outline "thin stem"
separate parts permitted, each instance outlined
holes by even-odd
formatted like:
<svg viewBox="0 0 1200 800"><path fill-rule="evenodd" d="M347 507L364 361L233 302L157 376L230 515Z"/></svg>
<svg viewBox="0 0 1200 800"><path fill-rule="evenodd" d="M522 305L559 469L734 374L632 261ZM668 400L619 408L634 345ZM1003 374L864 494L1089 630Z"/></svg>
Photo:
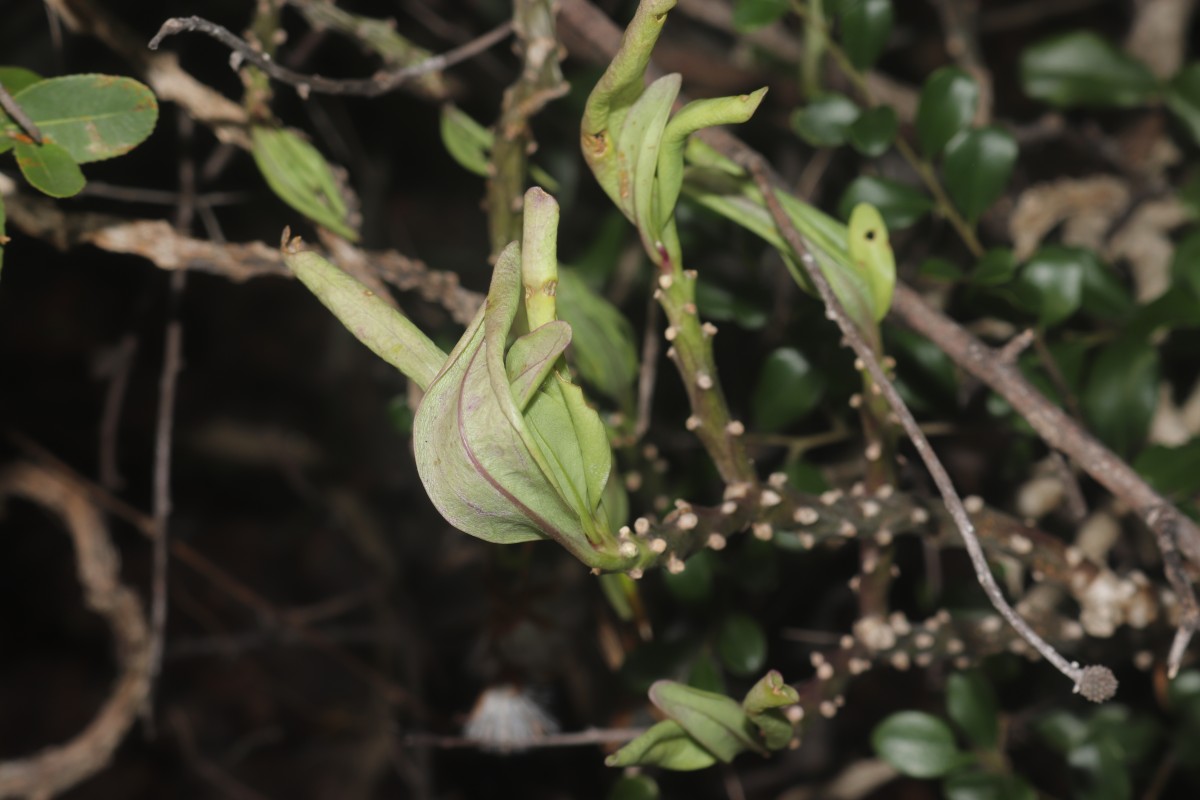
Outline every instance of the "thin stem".
<svg viewBox="0 0 1200 800"><path fill-rule="evenodd" d="M156 51L164 38L185 32L198 32L211 36L231 49L246 61L261 69L274 79L293 86L303 95L310 91L331 94L373 97L388 93L422 76L439 71L471 58L505 39L513 30L512 22L506 22L474 40L442 54L403 68L379 73L371 78L338 80L316 75L306 75L284 67L223 27L197 16L167 19L147 47Z"/></svg>
<svg viewBox="0 0 1200 800"><path fill-rule="evenodd" d="M1 83L0 85L0 108L37 144L42 144L43 138L39 128L14 99Z"/></svg>
<svg viewBox="0 0 1200 800"><path fill-rule="evenodd" d="M800 261L827 308L827 314L833 318L850 346L866 368L878 389L888 402L925 464L937 486L950 515L958 527L980 583L995 608L1023 638L1060 671L1074 682L1078 691L1085 676L1084 671L1076 664L1069 662L1032 630L1021 616L1009 605L996 582L969 517L948 474L913 416L886 375L874 353L842 306L801 236L779 203L760 157L748 160L747 166L764 197L774 222Z"/></svg>

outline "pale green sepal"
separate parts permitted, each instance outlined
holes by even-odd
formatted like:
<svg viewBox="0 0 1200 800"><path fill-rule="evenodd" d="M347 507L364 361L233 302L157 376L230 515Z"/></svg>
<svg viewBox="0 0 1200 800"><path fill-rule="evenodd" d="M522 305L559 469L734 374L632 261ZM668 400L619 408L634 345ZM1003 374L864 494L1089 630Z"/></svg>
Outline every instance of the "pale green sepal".
<svg viewBox="0 0 1200 800"><path fill-rule="evenodd" d="M519 410L524 411L538 389L553 370L572 338L572 330L569 324L563 321L552 321L514 341L506 356L505 365L513 399Z"/></svg>
<svg viewBox="0 0 1200 800"><path fill-rule="evenodd" d="M654 252L656 231L649 231L654 200L653 183L657 164L658 146L669 117L672 104L679 91L681 79L677 73L662 77L649 86L631 107L616 135L616 159L617 167L615 193L609 192L616 205L638 228L648 252Z"/></svg>
<svg viewBox="0 0 1200 800"><path fill-rule="evenodd" d="M768 710L781 708L799 703L800 698L796 689L784 682L782 675L776 670L771 670L749 690L743 700L742 705L747 714L758 714Z"/></svg>
<svg viewBox="0 0 1200 800"><path fill-rule="evenodd" d="M695 740L677 722L666 720L654 725L644 733L607 758L605 764L611 767L656 766L675 771L692 771L706 768L716 763L716 757Z"/></svg>
<svg viewBox="0 0 1200 800"><path fill-rule="evenodd" d="M670 718L679 723L687 733L721 761L728 762L741 752L749 750L765 754L765 750L760 742L750 721L741 705L727 696L694 688L677 682L661 680L654 683L649 690L650 700Z"/></svg>
<svg viewBox="0 0 1200 800"><path fill-rule="evenodd" d="M599 415L587 402L581 388L559 376L557 380L574 429L575 436L583 460L588 502L592 512L599 508L611 470L612 452L606 429Z"/></svg>
<svg viewBox="0 0 1200 800"><path fill-rule="evenodd" d="M853 208L849 221L847 238L850 257L865 279L870 290L875 320L880 322L887 313L895 286L896 274L894 254L890 245L887 227L879 211L872 204L860 203Z"/></svg>
<svg viewBox="0 0 1200 800"><path fill-rule="evenodd" d="M309 251L284 253L285 263L321 302L336 316L351 333L380 357L399 370L423 389L427 388L447 360L446 355L407 318L374 294L370 289L316 253Z"/></svg>

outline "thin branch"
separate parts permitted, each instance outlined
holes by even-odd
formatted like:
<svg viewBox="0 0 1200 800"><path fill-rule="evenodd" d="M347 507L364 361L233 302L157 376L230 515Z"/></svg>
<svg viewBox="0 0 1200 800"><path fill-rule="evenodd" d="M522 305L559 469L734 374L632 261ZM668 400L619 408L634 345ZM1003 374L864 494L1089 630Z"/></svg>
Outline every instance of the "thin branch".
<svg viewBox="0 0 1200 800"><path fill-rule="evenodd" d="M0 107L13 121L17 123L32 140L39 145L43 143L43 139L41 131L2 84L0 84Z"/></svg>
<svg viewBox="0 0 1200 800"><path fill-rule="evenodd" d="M645 733L645 728L612 728L604 729L590 728L581 731L551 734L547 734L521 744L519 750L536 749L545 749L622 743L630 741ZM422 733L412 733L403 737L399 743L401 747L435 747L441 749L464 749L493 748L495 743L478 739L460 736L450 736Z"/></svg>
<svg viewBox="0 0 1200 800"><path fill-rule="evenodd" d="M843 308L803 239L781 206L766 172L761 157L747 159L747 166L764 198L777 228L803 266L825 305L826 309L890 406L924 462L940 492L948 510L962 536L979 581L993 605L1015 630L1048 661L1074 682L1076 691L1095 702L1107 699L1115 692L1116 680L1105 667L1090 667L1083 669L1062 657L1053 647L1034 632L1020 615L1009 605L996 582L968 515L948 474L913 416L884 372L873 351Z"/></svg>
<svg viewBox="0 0 1200 800"><path fill-rule="evenodd" d="M1179 633L1169 661L1169 672L1177 674L1182 658L1181 641L1191 636L1200 624L1200 613L1191 582L1182 564L1181 551L1193 565L1200 565L1200 528L1157 492L1126 463L1033 387L1017 367L998 358L995 352L949 318L928 306L913 289L897 283L891 311L898 319L933 342L957 364L982 381L1006 400L1034 429L1049 446L1064 453L1113 494L1139 513L1145 523L1154 533L1163 558L1166 575L1181 604L1182 614Z"/></svg>
<svg viewBox="0 0 1200 800"><path fill-rule="evenodd" d="M507 22L466 44L416 64L393 70L381 72L370 78L341 80L300 73L283 66L222 26L197 16L167 19L147 46L155 51L165 38L185 32L199 32L214 38L232 50L239 58L256 66L276 80L294 86L303 97L312 91L328 94L376 97L390 92L417 78L446 69L470 58L502 41L512 32L512 22Z"/></svg>

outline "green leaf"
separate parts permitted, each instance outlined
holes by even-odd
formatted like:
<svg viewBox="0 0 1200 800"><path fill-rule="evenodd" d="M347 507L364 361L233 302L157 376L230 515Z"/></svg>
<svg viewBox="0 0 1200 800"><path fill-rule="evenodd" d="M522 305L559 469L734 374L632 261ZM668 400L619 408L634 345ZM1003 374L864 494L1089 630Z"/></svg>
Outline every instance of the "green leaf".
<svg viewBox="0 0 1200 800"><path fill-rule="evenodd" d="M1083 271L1082 310L1094 318L1112 321L1120 321L1125 319L1134 311L1136 307L1127 287L1117 278L1110 266L1089 252L1092 257L1083 259L1082 264Z"/></svg>
<svg viewBox="0 0 1200 800"><path fill-rule="evenodd" d="M853 100L842 94L831 92L816 98L806 106L796 109L790 117L791 128L806 142L814 147L834 147L842 145L847 139L850 128L860 115L860 110Z"/></svg>
<svg viewBox="0 0 1200 800"><path fill-rule="evenodd" d="M446 362L446 355L408 319L351 276L316 253L309 251L285 253L284 261L296 276L343 324L351 333L381 358L394 366L425 390Z"/></svg>
<svg viewBox="0 0 1200 800"><path fill-rule="evenodd" d="M934 159L948 142L969 126L976 113L979 97L979 87L975 80L960 68L947 66L936 70L924 83L920 96L915 124L922 150L928 159Z"/></svg>
<svg viewBox="0 0 1200 800"><path fill-rule="evenodd" d="M1177 245L1172 258L1171 273L1174 281L1188 287L1196 297L1200 299L1200 228L1191 232Z"/></svg>
<svg viewBox="0 0 1200 800"><path fill-rule="evenodd" d="M946 189L955 204L972 224L1002 195L1013 170L1018 153L1017 143L1011 134L999 127L990 126L961 133L946 145L942 169Z"/></svg>
<svg viewBox="0 0 1200 800"><path fill-rule="evenodd" d="M971 273L970 278L972 283L982 286L995 286L1005 284L1013 278L1017 268L1017 263L1011 248L993 248L984 254Z"/></svg>
<svg viewBox="0 0 1200 800"><path fill-rule="evenodd" d="M1020 778L1014 775L988 772L971 771L955 773L947 777L943 785L944 796L946 800L1036 800L1038 796L1036 791L1030 787Z"/></svg>
<svg viewBox="0 0 1200 800"><path fill-rule="evenodd" d="M756 427L766 431L778 431L807 415L817 406L824 394L826 386L826 378L824 372L817 370L799 350L791 347L783 347L775 350L768 355L760 373L751 400L752 414Z"/></svg>
<svg viewBox="0 0 1200 800"><path fill-rule="evenodd" d="M638 375L639 359L635 335L631 324L625 316L605 298L591 289L575 270L563 267L559 271L558 291L556 297L559 317L570 324L573 333L572 344L568 356L584 381L626 409L633 406L633 385Z"/></svg>
<svg viewBox="0 0 1200 800"><path fill-rule="evenodd" d="M1126 336L1108 345L1101 350L1088 375L1081 400L1083 411L1094 432L1120 455L1128 456L1145 437L1157 402L1159 375L1159 358L1155 347L1139 337Z"/></svg>
<svg viewBox="0 0 1200 800"><path fill-rule="evenodd" d="M274 193L287 204L313 221L352 241L358 241L358 235L347 223L347 210L332 170L318 150L290 130L255 126L251 132L253 157L262 175Z"/></svg>
<svg viewBox="0 0 1200 800"><path fill-rule="evenodd" d="M694 688L719 694L725 693L726 688L721 669L716 660L710 652L705 649L695 660L689 669L686 684Z"/></svg>
<svg viewBox="0 0 1200 800"><path fill-rule="evenodd" d="M58 145L67 151L75 163L80 164L112 158L126 153L147 138L154 129L158 112L157 101L149 88L134 79L104 75L72 75L35 82L17 93L13 98L39 128L45 140Z"/></svg>
<svg viewBox="0 0 1200 800"><path fill-rule="evenodd" d="M958 265L946 259L938 257L931 257L923 261L918 268L918 274L928 279L950 282L956 282L964 278L964 273Z"/></svg>
<svg viewBox="0 0 1200 800"><path fill-rule="evenodd" d="M607 795L607 800L658 800L661 796L658 785L651 777L644 775L624 776L617 781Z"/></svg>
<svg viewBox="0 0 1200 800"><path fill-rule="evenodd" d="M1083 297L1084 263L1089 260L1096 261L1096 256L1086 249L1059 245L1051 245L1038 250L1024 266L1014 288L1024 305L1036 314L1042 326L1052 326L1070 317L1080 306Z"/></svg>
<svg viewBox="0 0 1200 800"><path fill-rule="evenodd" d="M440 118L440 134L446 150L459 165L479 176L486 177L489 160L489 152L493 143L493 136L489 131L451 103L443 106Z"/></svg>
<svg viewBox="0 0 1200 800"><path fill-rule="evenodd" d="M978 748L991 750L995 748L998 738L999 720L998 703L991 683L977 670L952 673L947 680L946 695L946 706L948 715L967 735Z"/></svg>
<svg viewBox="0 0 1200 800"><path fill-rule="evenodd" d="M1087 724L1076 714L1064 711L1057 711L1049 714L1039 720L1036 727L1039 734L1053 749L1061 753L1065 753L1083 743L1088 735Z"/></svg>
<svg viewBox="0 0 1200 800"><path fill-rule="evenodd" d="M893 20L893 8L891 0L841 0L839 7L841 22L840 36L844 50L854 66L861 70L865 70L874 64L886 47Z"/></svg>
<svg viewBox="0 0 1200 800"><path fill-rule="evenodd" d="M1200 490L1200 438L1195 438L1184 444L1176 446L1154 445L1142 450L1133 463L1134 469L1158 491L1168 497L1175 498L1190 495Z"/></svg>
<svg viewBox="0 0 1200 800"><path fill-rule="evenodd" d="M42 76L30 70L21 67L9 66L0 67L0 83L11 95L15 95L33 84L43 80ZM0 122L5 118L2 110L0 111Z"/></svg>
<svg viewBox="0 0 1200 800"><path fill-rule="evenodd" d="M740 613L733 613L723 618L717 636L717 650L725 666L731 674L740 677L746 677L760 672L766 660L767 652L766 636L761 626L753 617Z"/></svg>
<svg viewBox="0 0 1200 800"><path fill-rule="evenodd" d="M838 203L839 217L849 219L854 208L860 203L867 203L877 208L889 230L894 231L911 226L932 209L933 205L929 198L920 190L909 185L887 179L868 176L859 176L846 189Z"/></svg>
<svg viewBox="0 0 1200 800"><path fill-rule="evenodd" d="M890 148L896 136L898 124L896 113L890 106L882 105L864 111L848 128L848 137L850 142L858 152L868 157L878 157Z"/></svg>
<svg viewBox="0 0 1200 800"><path fill-rule="evenodd" d="M1193 62L1180 71L1171 81L1167 88L1166 99L1167 106L1178 118L1190 134L1194 142L1200 144L1200 62Z"/></svg>
<svg viewBox="0 0 1200 800"><path fill-rule="evenodd" d="M699 312L702 318L718 322L731 321L748 330L761 330L767 323L770 315L759 305L744 298L739 294L717 285L701 277L695 284L695 297Z"/></svg>
<svg viewBox="0 0 1200 800"><path fill-rule="evenodd" d="M49 141L39 145L18 142L13 150L20 172L33 187L50 196L60 198L72 196L82 190L86 181L78 165L67 150Z"/></svg>
<svg viewBox="0 0 1200 800"><path fill-rule="evenodd" d="M1146 66L1125 53L1105 39L1090 31L1075 31L1043 41L1027 48L1020 56L1020 79L1025 93L1031 97L1061 108L1084 106L1097 107L1129 107L1139 105L1151 99L1158 89L1158 81Z"/></svg>
<svg viewBox="0 0 1200 800"><path fill-rule="evenodd" d="M736 0L733 13L733 21L735 29L741 33L748 33L770 24L783 17L787 12L790 5L789 0Z"/></svg>
<svg viewBox="0 0 1200 800"><path fill-rule="evenodd" d="M699 605L711 598L715 560L711 550L701 550L693 555L687 560L685 569L680 573L662 572L662 578L669 591L680 601L687 604Z"/></svg>
<svg viewBox="0 0 1200 800"><path fill-rule="evenodd" d="M881 722L872 732L872 745L882 759L907 776L919 778L934 778L943 776L964 762L964 755L958 751L952 730L942 720L922 712L906 711L893 714Z"/></svg>
<svg viewBox="0 0 1200 800"><path fill-rule="evenodd" d="M659 680L650 687L649 696L652 702L670 718L678 723L689 735L720 760L728 763L738 754L747 750L765 752L740 704L726 696L697 689L673 681Z"/></svg>
<svg viewBox="0 0 1200 800"><path fill-rule="evenodd" d="M606 758L605 763L608 767L657 766L676 771L692 771L706 768L716 763L717 758L684 730L682 726L672 720L666 720L656 724L640 736Z"/></svg>
<svg viewBox="0 0 1200 800"><path fill-rule="evenodd" d="M890 245L890 239L887 227L879 210L869 203L859 203L852 209L847 226L847 247L852 267L866 284L874 322L882 321L890 307L895 285L895 257Z"/></svg>

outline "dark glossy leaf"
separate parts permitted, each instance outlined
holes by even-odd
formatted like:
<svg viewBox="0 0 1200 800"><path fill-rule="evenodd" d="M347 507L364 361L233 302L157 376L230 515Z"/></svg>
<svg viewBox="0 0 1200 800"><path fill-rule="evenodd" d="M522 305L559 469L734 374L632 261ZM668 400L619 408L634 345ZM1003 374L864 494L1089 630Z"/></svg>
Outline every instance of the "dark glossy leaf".
<svg viewBox="0 0 1200 800"><path fill-rule="evenodd" d="M975 115L979 98L979 87L975 80L958 67L941 67L926 80L921 92L916 119L916 129L923 153L929 159L935 159L946 144L959 133L968 127Z"/></svg>
<svg viewBox="0 0 1200 800"><path fill-rule="evenodd" d="M662 796L657 783L650 777L646 775L628 775L622 777L615 783L607 796L607 800L657 800Z"/></svg>
<svg viewBox="0 0 1200 800"><path fill-rule="evenodd" d="M1135 713L1127 706L1119 704L1109 704L1097 708L1089 721L1090 740L1101 742L1106 741L1114 743L1122 754L1122 762L1132 767L1146 762L1160 750L1159 746L1164 733L1159 720L1147 714Z"/></svg>
<svg viewBox="0 0 1200 800"><path fill-rule="evenodd" d="M733 21L735 29L742 33L751 32L776 21L786 14L790 6L789 0L736 0L733 13Z"/></svg>
<svg viewBox="0 0 1200 800"><path fill-rule="evenodd" d="M347 224L348 211L331 168L319 151L291 130L255 126L251 132L254 159L265 180L276 195L290 206L315 222L352 241L357 241L357 233Z"/></svg>
<svg viewBox="0 0 1200 800"><path fill-rule="evenodd" d="M1113 742L1105 740L1090 740L1067 752L1067 763L1080 773L1081 780L1073 796L1082 800L1132 800L1134 796L1131 777L1120 747Z"/></svg>
<svg viewBox="0 0 1200 800"><path fill-rule="evenodd" d="M907 184L887 179L868 176L859 176L846 188L838 204L839 214L842 219L848 219L854 207L860 203L869 203L878 209L890 232L911 226L932 209L932 202L921 190Z"/></svg>
<svg viewBox="0 0 1200 800"><path fill-rule="evenodd" d="M726 688L719 664L712 654L706 651L700 654L692 664L688 673L687 684L693 688L724 695Z"/></svg>
<svg viewBox="0 0 1200 800"><path fill-rule="evenodd" d="M860 117L860 108L849 98L839 93L828 93L816 98L806 106L799 108L792 113L790 120L792 128L805 142L815 147L834 147L842 145L848 138L850 126Z"/></svg>
<svg viewBox="0 0 1200 800"><path fill-rule="evenodd" d="M1093 253L1085 249L1058 245L1050 245L1036 252L1023 267L1014 288L1023 305L1038 316L1039 323L1044 326L1052 326L1070 317L1080 306L1083 296L1085 262L1095 262L1096 268L1103 269Z"/></svg>
<svg viewBox="0 0 1200 800"><path fill-rule="evenodd" d="M1195 296L1200 298L1200 228L1191 232L1177 245L1173 255L1171 267L1172 279L1176 282L1188 287Z"/></svg>
<svg viewBox="0 0 1200 800"><path fill-rule="evenodd" d="M825 374L814 367L800 351L791 347L783 347L769 354L761 371L751 399L752 417L757 428L767 431L777 431L804 417L816 407L824 394L826 386Z"/></svg>
<svg viewBox="0 0 1200 800"><path fill-rule="evenodd" d="M1158 491L1168 497L1180 497L1200 491L1200 437L1177 446L1153 445L1143 449L1133 463L1134 469Z"/></svg>
<svg viewBox="0 0 1200 800"><path fill-rule="evenodd" d="M735 676L746 677L760 672L765 664L767 653L767 644L765 634L760 624L751 616L739 612L727 616L722 620L717 637L717 650L725 667Z"/></svg>
<svg viewBox="0 0 1200 800"><path fill-rule="evenodd" d="M981 286L996 286L1008 283L1016 273L1017 263L1012 250L1007 248L993 248L985 253L976 265L970 276L971 282Z"/></svg>
<svg viewBox="0 0 1200 800"><path fill-rule="evenodd" d="M1131 57L1107 40L1090 31L1075 31L1036 44L1023 51L1020 60L1020 79L1025 93L1031 97L1059 107L1089 106L1096 107L1128 107L1142 104L1153 97L1158 87L1157 80L1145 65Z"/></svg>
<svg viewBox="0 0 1200 800"><path fill-rule="evenodd" d="M605 764L610 767L623 767L640 765L657 766L676 771L689 771L703 769L717 763L715 756L685 732L677 722L666 720L656 724L643 734L606 758Z"/></svg>
<svg viewBox="0 0 1200 800"><path fill-rule="evenodd" d="M1010 177L1018 154L1018 146L1012 135L1002 128L991 126L961 133L946 145L942 170L946 189L954 203L967 219L973 223L1002 195Z"/></svg>
<svg viewBox="0 0 1200 800"><path fill-rule="evenodd" d="M50 196L60 198L72 196L82 190L87 181L78 165L67 150L48 141L41 145L17 143L14 149L14 154L21 173L33 187Z"/></svg>
<svg viewBox="0 0 1200 800"><path fill-rule="evenodd" d="M948 800L1036 800L1038 796L1036 792L1017 776L1008 774L976 771L954 773L947 777L943 785L944 797Z"/></svg>
<svg viewBox="0 0 1200 800"><path fill-rule="evenodd" d="M1083 259L1082 311L1096 318L1111 321L1119 321L1128 317L1135 309L1135 303L1127 287L1118 279L1111 266L1096 257Z"/></svg>
<svg viewBox="0 0 1200 800"><path fill-rule="evenodd" d="M1084 742L1088 735L1087 723L1076 714L1064 711L1057 711L1049 714L1038 721L1036 728L1039 735L1055 750L1061 753L1065 753Z"/></svg>
<svg viewBox="0 0 1200 800"><path fill-rule="evenodd" d="M952 673L947 680L946 693L946 706L948 715L961 728L976 747L983 749L993 749L997 742L999 730L999 715L997 698L990 682L977 670Z"/></svg>
<svg viewBox="0 0 1200 800"><path fill-rule="evenodd" d="M701 317L715 321L731 321L748 330L758 330L765 326L768 320L768 313L761 306L709 281L702 278L696 282L696 301Z"/></svg>
<svg viewBox="0 0 1200 800"><path fill-rule="evenodd" d="M694 605L703 603L711 598L715 557L710 550L701 550L687 560L685 569L678 573L663 571L662 578L669 591L681 602Z"/></svg>
<svg viewBox="0 0 1200 800"><path fill-rule="evenodd" d="M1178 73L1168 86L1166 97L1167 106L1177 117L1185 127L1195 143L1200 144L1200 62L1193 62Z"/></svg>
<svg viewBox="0 0 1200 800"><path fill-rule="evenodd" d="M936 257L931 257L922 262L918 269L918 273L923 277L935 280L953 282L960 280L965 276L960 267L947 259Z"/></svg>
<svg viewBox="0 0 1200 800"><path fill-rule="evenodd" d="M878 157L890 148L896 136L898 125L896 113L890 106L882 105L864 111L850 126L848 130L849 141L858 152L869 157Z"/></svg>
<svg viewBox="0 0 1200 800"><path fill-rule="evenodd" d="M918 778L934 778L944 776L963 762L964 758L956 746L953 733L947 724L939 719L923 712L907 711L893 714L877 725L872 734L872 745L881 758L905 775Z"/></svg>
<svg viewBox="0 0 1200 800"><path fill-rule="evenodd" d="M916 409L927 410L939 407L945 408L954 406L958 390L958 368L942 349L925 337L903 328L895 327L886 330L885 336L886 350L897 359L897 384L904 392L906 401Z"/></svg>
<svg viewBox="0 0 1200 800"><path fill-rule="evenodd" d="M1092 430L1121 456L1128 456L1144 439L1157 402L1159 374L1159 360L1156 347L1140 338L1123 337L1104 347L1091 367L1081 399L1082 408Z"/></svg>
<svg viewBox="0 0 1200 800"><path fill-rule="evenodd" d="M844 49L851 62L861 71L871 67L884 51L891 31L894 11L891 0L840 0L838 5L841 23L840 38Z"/></svg>
<svg viewBox="0 0 1200 800"><path fill-rule="evenodd" d="M46 141L55 143L67 151L75 163L80 164L112 158L128 152L148 137L155 127L158 111L156 98L149 88L133 79L106 75L70 75L38 81L28 86L13 96L25 112L38 126Z"/></svg>

